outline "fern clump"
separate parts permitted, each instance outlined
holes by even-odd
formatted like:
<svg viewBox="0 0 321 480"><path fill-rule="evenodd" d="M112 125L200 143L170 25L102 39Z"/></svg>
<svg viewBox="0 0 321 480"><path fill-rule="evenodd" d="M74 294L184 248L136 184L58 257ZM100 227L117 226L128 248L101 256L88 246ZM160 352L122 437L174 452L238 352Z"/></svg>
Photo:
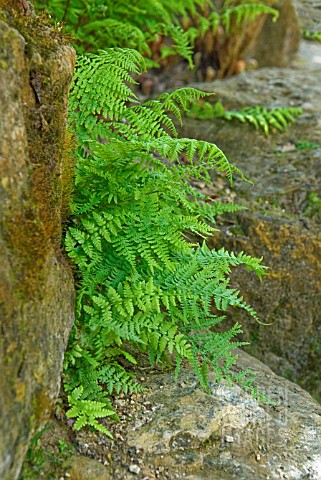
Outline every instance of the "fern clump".
<svg viewBox="0 0 321 480"><path fill-rule="evenodd" d="M242 174L237 168L230 164L222 151L214 144L186 138L179 139L171 116L180 119L190 104L205 96L202 92L187 88L164 94L157 99L141 103L129 87L134 81L130 72L139 73L145 69L143 57L135 51L117 48L79 57L70 96L70 127L77 137L75 190L72 205L72 220L66 235L66 250L78 269L77 321L73 329L65 362L65 385L71 407L67 414L76 420L76 429L88 424L105 431L97 419L115 414L110 402L110 394L138 392L141 388L126 366L137 362L134 352L147 352L151 362L175 362L178 372L180 363L184 358L192 362L202 386L207 387L207 370L212 367L219 376L229 376L228 368L235 358L231 351L241 343L232 340L242 330L238 324L223 334L214 328L225 319L224 314L231 305L240 308L256 318L255 312L229 284L229 274L232 267L243 265L261 276L266 271L260 260L241 253L235 255L224 250L210 250L206 245L206 238L213 233L216 214L237 210L241 207L219 203L208 198L190 186L190 180L196 178L209 183L212 169L225 173L231 182L234 173ZM194 241L202 238L204 243Z"/></svg>
<svg viewBox="0 0 321 480"><path fill-rule="evenodd" d="M136 49L145 56L149 67L157 67L166 65L168 57L175 58L183 57L187 62L189 67L193 67L193 55L196 51L201 52L203 70L209 65L216 70L218 78L230 75L237 71L236 61L243 58L248 45L248 38L253 34L257 35L262 27L266 16L270 14L275 21L278 17L278 11L271 7L273 0L249 1L240 0L223 2L220 9L210 0L138 0L133 4L125 0L93 0L87 2L76 0L35 0L37 10L46 9L54 18L55 22L62 22L67 30L73 35L78 53L96 52L100 49L115 47Z"/></svg>
<svg viewBox="0 0 321 480"><path fill-rule="evenodd" d="M239 110L225 110L222 104L219 102L212 104L208 102L199 102L194 104L188 115L195 118L208 120L218 118L222 118L228 121L232 120L236 120L242 123L248 123L254 126L257 130L262 129L267 136L270 132L270 128L273 128L283 132L290 125L288 124L295 122L295 117L301 115L303 111L299 108L291 107L277 107L268 109L262 106L246 107Z"/></svg>
<svg viewBox="0 0 321 480"><path fill-rule="evenodd" d="M54 0L45 1L37 0L35 3L38 10L45 9L53 15L56 21L66 23L66 28L75 36L77 52L82 53L90 51L96 52L100 49L110 47L122 47L136 49L149 59L149 66L156 66L155 57L152 45L157 39L166 37L169 41L161 55L164 59L169 55L182 55L192 66L193 43L197 33L196 28L189 28L185 31L181 25L180 20L201 11L211 4L210 0L191 0L187 2L182 0L175 2L159 0L138 0L133 5L124 0L93 0L89 2ZM150 60L154 55L154 61Z"/></svg>

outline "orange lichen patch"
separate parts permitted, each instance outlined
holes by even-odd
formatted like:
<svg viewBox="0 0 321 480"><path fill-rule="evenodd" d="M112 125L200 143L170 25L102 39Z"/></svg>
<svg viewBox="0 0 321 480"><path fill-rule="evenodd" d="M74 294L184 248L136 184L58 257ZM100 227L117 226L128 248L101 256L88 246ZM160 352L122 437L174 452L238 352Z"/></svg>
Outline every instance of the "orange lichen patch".
<svg viewBox="0 0 321 480"><path fill-rule="evenodd" d="M302 232L297 226L287 225L274 225L269 222L261 222L254 226L250 234L251 238L256 234L260 242L265 245L269 252L275 257L287 255L296 261L301 259L310 264L312 269L315 270L317 279L321 270L321 235L314 232L313 234L307 231Z"/></svg>
<svg viewBox="0 0 321 480"><path fill-rule="evenodd" d="M280 236L279 232L274 230L272 231L267 228L267 224L264 222L260 222L253 228L254 234L256 234L260 240L275 257L280 253L281 246L280 241Z"/></svg>
<svg viewBox="0 0 321 480"><path fill-rule="evenodd" d="M303 257L308 258L313 265L315 262L317 268L321 271L321 235L315 236L314 234L312 238L312 236L308 234L300 237L299 248L293 250L292 255L293 259L298 259Z"/></svg>

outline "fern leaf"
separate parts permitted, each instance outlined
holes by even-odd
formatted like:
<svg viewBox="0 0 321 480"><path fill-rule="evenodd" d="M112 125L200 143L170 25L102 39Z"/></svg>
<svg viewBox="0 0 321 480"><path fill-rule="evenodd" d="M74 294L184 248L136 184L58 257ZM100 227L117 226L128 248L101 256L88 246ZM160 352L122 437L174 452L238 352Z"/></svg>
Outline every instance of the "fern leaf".
<svg viewBox="0 0 321 480"><path fill-rule="evenodd" d="M264 14L271 14L273 17L273 21L276 21L280 13L276 10L263 4L252 4L248 3L230 7L226 9L226 11L221 14L221 21L224 27L227 34L230 33L232 21L235 20L237 28L245 21L249 23L253 22L255 19L257 17Z"/></svg>

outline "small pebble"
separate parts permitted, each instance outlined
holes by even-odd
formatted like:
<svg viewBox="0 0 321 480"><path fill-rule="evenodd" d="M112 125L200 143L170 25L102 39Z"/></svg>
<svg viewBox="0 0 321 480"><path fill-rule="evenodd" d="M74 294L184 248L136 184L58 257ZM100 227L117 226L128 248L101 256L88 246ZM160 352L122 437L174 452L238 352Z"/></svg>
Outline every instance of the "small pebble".
<svg viewBox="0 0 321 480"><path fill-rule="evenodd" d="M130 468L128 468L130 472L135 474L139 474L141 469L140 468L138 465L133 464L128 467Z"/></svg>
<svg viewBox="0 0 321 480"><path fill-rule="evenodd" d="M226 436L225 439L225 441L229 443L233 443L234 441L234 437L232 436Z"/></svg>

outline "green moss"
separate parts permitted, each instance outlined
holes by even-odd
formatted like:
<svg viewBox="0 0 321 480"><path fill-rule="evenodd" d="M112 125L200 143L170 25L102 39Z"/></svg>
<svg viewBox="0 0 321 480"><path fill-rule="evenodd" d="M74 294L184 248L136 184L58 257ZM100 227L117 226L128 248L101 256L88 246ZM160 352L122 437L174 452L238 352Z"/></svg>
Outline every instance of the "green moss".
<svg viewBox="0 0 321 480"><path fill-rule="evenodd" d="M59 69L55 68L60 47L66 44L66 40L59 31L53 31L49 25L48 16L30 17L22 14L14 1L5 4L5 10L0 10L0 18L4 17L9 25L15 28L26 40L21 94L28 140L28 150L32 181L23 210L16 212L6 220L6 238L14 257L21 259L17 264L17 276L20 280L20 293L25 299L41 293L39 285L46 274L45 269L46 259L51 253L51 249L60 244L62 229L62 210L66 214L67 209L63 207L62 202L68 203L69 197L65 192L72 190L74 164L70 155L69 136L67 140L65 125L66 119L66 83L56 81L55 72L60 76ZM8 28L8 35L14 30Z"/></svg>

